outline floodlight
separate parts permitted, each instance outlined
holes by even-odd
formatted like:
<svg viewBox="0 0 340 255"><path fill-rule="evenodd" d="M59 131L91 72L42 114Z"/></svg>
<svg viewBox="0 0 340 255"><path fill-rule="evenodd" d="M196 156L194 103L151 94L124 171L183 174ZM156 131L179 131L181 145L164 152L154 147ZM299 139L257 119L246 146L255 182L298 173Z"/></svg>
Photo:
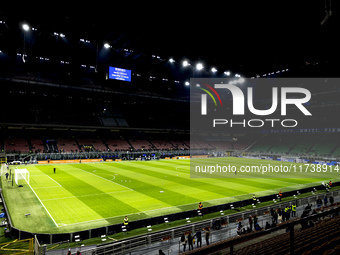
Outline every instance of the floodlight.
<svg viewBox="0 0 340 255"><path fill-rule="evenodd" d="M185 83L186 86L189 86L190 84L187 80Z"/></svg>
<svg viewBox="0 0 340 255"><path fill-rule="evenodd" d="M107 49L111 47L110 44L106 43L105 42L104 47Z"/></svg>
<svg viewBox="0 0 340 255"><path fill-rule="evenodd" d="M190 65L188 61L186 60L184 60L182 64L184 68L185 67L187 66Z"/></svg>
<svg viewBox="0 0 340 255"><path fill-rule="evenodd" d="M23 24L22 27L25 31L28 31L30 28L28 24Z"/></svg>
<svg viewBox="0 0 340 255"><path fill-rule="evenodd" d="M202 63L198 63L196 66L196 69L199 71L203 69L204 68Z"/></svg>
<svg viewBox="0 0 340 255"><path fill-rule="evenodd" d="M169 61L171 63L175 62L176 61L172 58L170 58Z"/></svg>
<svg viewBox="0 0 340 255"><path fill-rule="evenodd" d="M228 76L230 76L230 72L229 71L225 71L224 74Z"/></svg>
<svg viewBox="0 0 340 255"><path fill-rule="evenodd" d="M214 66L211 70L213 73L217 72L217 70Z"/></svg>

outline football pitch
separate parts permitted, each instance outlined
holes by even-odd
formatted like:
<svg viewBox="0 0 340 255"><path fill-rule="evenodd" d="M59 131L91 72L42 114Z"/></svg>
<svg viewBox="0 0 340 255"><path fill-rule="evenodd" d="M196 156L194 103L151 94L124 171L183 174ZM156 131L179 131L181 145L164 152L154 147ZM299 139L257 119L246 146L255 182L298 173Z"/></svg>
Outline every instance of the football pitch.
<svg viewBox="0 0 340 255"><path fill-rule="evenodd" d="M251 198L253 193L258 197L270 194L277 194L279 190L286 191L298 189L314 185L323 181L334 181L337 174L328 172L317 175L303 173L295 175L294 178L254 178L251 173L238 174L232 178L190 178L190 159L181 159L179 160L129 161L121 162L91 163L48 165L32 165L18 166L18 168L26 168L30 173L30 180L29 184L22 180L23 187L12 186L11 182L7 182L2 178L3 191L13 224L16 228L26 231L38 233L63 233L72 232L105 226L123 222L124 216L128 216L130 221L189 210L197 209L198 204L201 200L205 207ZM237 158L216 158L212 159L199 159L206 163L242 165L279 164L292 164L282 162ZM57 168L55 174L53 168ZM25 214L31 215L25 218Z"/></svg>

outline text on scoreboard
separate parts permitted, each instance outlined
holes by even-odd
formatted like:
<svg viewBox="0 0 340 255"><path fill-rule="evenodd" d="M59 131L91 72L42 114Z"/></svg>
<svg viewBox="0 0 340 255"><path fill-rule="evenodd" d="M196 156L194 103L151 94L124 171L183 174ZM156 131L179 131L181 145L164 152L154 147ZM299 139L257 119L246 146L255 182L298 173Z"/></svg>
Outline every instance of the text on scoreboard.
<svg viewBox="0 0 340 255"><path fill-rule="evenodd" d="M109 69L109 79L113 79L118 80L127 81L131 82L131 70L119 68L110 66Z"/></svg>

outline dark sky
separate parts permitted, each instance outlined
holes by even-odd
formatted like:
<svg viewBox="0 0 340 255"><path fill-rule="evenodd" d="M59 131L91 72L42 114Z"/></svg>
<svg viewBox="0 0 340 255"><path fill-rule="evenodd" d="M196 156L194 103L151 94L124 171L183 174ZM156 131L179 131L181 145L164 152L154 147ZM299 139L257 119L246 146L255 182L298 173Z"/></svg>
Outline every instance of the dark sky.
<svg viewBox="0 0 340 255"><path fill-rule="evenodd" d="M259 71L265 69L283 66L287 63L295 62L316 61L332 58L337 55L339 42L337 37L338 31L338 3L332 2L333 15L323 27L320 23L325 15L325 0L314 0L312 1L225 1L197 3L163 2L156 6L145 3L133 4L125 3L108 5L91 3L78 9L72 9L62 6L50 8L36 8L32 5L27 8L2 11L2 15L18 21L23 20L36 24L41 30L54 28L59 31L68 31L76 36L87 36L101 40L116 40L122 35L129 43L128 45L136 50L177 59L187 58L194 61L200 60L210 65L216 65L228 68Z"/></svg>

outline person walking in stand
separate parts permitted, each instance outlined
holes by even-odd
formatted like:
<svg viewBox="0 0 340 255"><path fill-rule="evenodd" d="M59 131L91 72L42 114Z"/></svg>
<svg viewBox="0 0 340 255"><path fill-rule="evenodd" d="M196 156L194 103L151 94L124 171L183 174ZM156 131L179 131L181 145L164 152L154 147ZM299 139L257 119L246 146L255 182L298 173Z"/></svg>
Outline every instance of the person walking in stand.
<svg viewBox="0 0 340 255"><path fill-rule="evenodd" d="M188 238L189 251L192 250L193 250L193 235L192 237L191 232L189 232L188 236L187 240Z"/></svg>
<svg viewBox="0 0 340 255"><path fill-rule="evenodd" d="M258 220L256 215L254 215L253 219L254 229L254 231Z"/></svg>
<svg viewBox="0 0 340 255"><path fill-rule="evenodd" d="M208 228L206 228L205 233L206 244L209 245L210 232Z"/></svg>
<svg viewBox="0 0 340 255"><path fill-rule="evenodd" d="M197 248L200 247L201 248L202 242L202 237L200 229L199 228L194 236L195 238L196 236ZM199 245L200 242L200 246Z"/></svg>
<svg viewBox="0 0 340 255"><path fill-rule="evenodd" d="M282 197L282 191L280 189L279 194L279 201L281 201Z"/></svg>
<svg viewBox="0 0 340 255"><path fill-rule="evenodd" d="M253 220L251 216L249 216L249 224L250 232L252 232L253 224Z"/></svg>
<svg viewBox="0 0 340 255"><path fill-rule="evenodd" d="M186 238L184 233L183 233L180 239L180 241L183 246L183 252L185 252L186 248L187 239Z"/></svg>
<svg viewBox="0 0 340 255"><path fill-rule="evenodd" d="M278 212L277 214L276 209L273 214L272 223L275 227L276 224L278 224Z"/></svg>

